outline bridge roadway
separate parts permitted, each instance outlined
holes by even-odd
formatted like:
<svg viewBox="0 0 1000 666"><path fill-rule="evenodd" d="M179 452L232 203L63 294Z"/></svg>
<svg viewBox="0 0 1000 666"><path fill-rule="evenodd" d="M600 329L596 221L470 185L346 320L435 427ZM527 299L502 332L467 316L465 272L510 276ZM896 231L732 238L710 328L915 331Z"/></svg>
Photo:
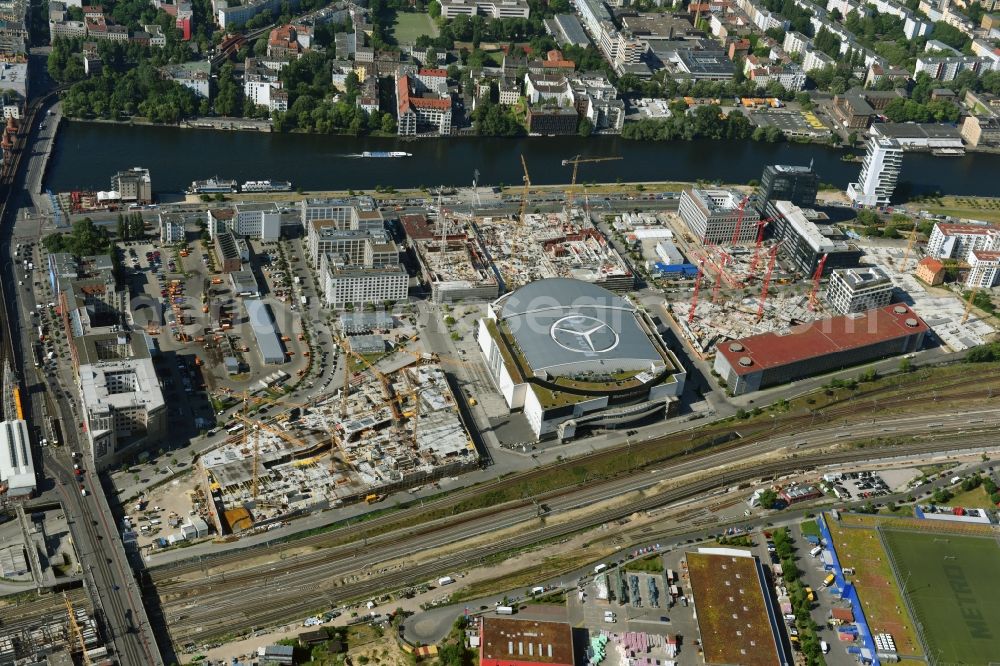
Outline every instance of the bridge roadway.
<svg viewBox="0 0 1000 666"><path fill-rule="evenodd" d="M745 480L833 463L870 459L879 451L863 449L836 454L800 455L797 459L747 466L640 499L631 504L551 526L540 520L537 527L523 527L537 515L533 507L524 507L492 515L487 525L477 520L459 522L455 528L399 541L398 537L382 547L352 545L337 553L324 551L322 559L313 566L303 567L294 557L247 576L211 576L202 584L164 584L161 588L165 621L177 643L218 637L303 617L311 612L331 608L344 601L388 591L404 585L422 582L460 567L470 566L499 553L555 539L641 511L647 510ZM374 569L378 564L484 533L521 525L523 529L515 535L482 546L449 553L417 565L407 565L401 569ZM550 515L621 494L649 485L634 479L632 489L614 483L582 488L578 494L550 503ZM960 443L940 441L890 449L885 455L946 451L991 443L990 434L970 436L967 432ZM668 473L674 475L741 461L746 452L736 450L673 467Z"/></svg>
<svg viewBox="0 0 1000 666"><path fill-rule="evenodd" d="M56 99L53 93L37 99L29 108L25 117L28 134L24 149L18 153L0 217L0 286L3 292L5 350L23 384L31 423L41 429L47 414L61 421L63 447L42 448L41 458L46 477L56 482L56 493L63 505L84 571L86 585L94 606L102 612L103 625L109 642L123 665L160 666L163 662L134 580L107 501L97 476L86 472L88 496L84 497L77 486L69 456L69 450L84 452L72 406L63 395L53 402L51 388L37 369L25 366L23 360L30 357L32 330L27 313L36 307L31 289L19 289L11 258L11 238L41 235L42 221L30 217L34 203L29 190L40 185L44 160L39 157L48 149L51 138L34 125Z"/></svg>

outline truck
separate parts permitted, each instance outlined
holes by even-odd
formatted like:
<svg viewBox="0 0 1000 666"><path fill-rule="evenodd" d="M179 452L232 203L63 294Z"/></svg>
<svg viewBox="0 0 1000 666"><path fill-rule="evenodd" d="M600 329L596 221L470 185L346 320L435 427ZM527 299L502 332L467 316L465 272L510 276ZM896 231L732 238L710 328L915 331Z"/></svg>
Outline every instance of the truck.
<svg viewBox="0 0 1000 666"><path fill-rule="evenodd" d="M438 586L442 586L454 583L455 581L451 576L445 576L438 579Z"/></svg>
<svg viewBox="0 0 1000 666"><path fill-rule="evenodd" d="M513 615L514 611L513 607L509 606L497 606L495 610L497 615Z"/></svg>
<svg viewBox="0 0 1000 666"><path fill-rule="evenodd" d="M823 582L823 587L830 587L835 581L835 577L832 573L827 575Z"/></svg>

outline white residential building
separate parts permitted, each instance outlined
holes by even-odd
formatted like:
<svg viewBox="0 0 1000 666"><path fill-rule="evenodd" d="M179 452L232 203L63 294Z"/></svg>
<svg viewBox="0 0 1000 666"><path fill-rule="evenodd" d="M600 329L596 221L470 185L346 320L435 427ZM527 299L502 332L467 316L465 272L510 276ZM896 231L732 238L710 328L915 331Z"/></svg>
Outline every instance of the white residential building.
<svg viewBox="0 0 1000 666"><path fill-rule="evenodd" d="M848 184L847 194L855 204L870 207L887 205L894 190L902 167L903 151L896 140L874 137L869 140L867 153L863 161L858 182Z"/></svg>
<svg viewBox="0 0 1000 666"><path fill-rule="evenodd" d="M512 106L516 105L520 97L520 87L516 81L507 82L502 80L498 85L499 93L498 103L505 106Z"/></svg>
<svg viewBox="0 0 1000 666"><path fill-rule="evenodd" d="M246 100L257 106L267 107L271 111L287 111L287 92L283 90L278 71L271 69L254 59L248 58L245 63L244 86L244 95Z"/></svg>
<svg viewBox="0 0 1000 666"><path fill-rule="evenodd" d="M529 18L530 10L527 0L439 0L441 8L442 17L449 19L459 16L472 16L478 14L496 18Z"/></svg>
<svg viewBox="0 0 1000 666"><path fill-rule="evenodd" d="M970 267L965 286L970 289L976 288L985 289L990 289L1000 284L1000 251L972 250L969 254L969 263Z"/></svg>
<svg viewBox="0 0 1000 666"><path fill-rule="evenodd" d="M835 310L845 315L883 307L890 304L893 290L893 285L887 274L881 268L874 266L867 266L862 268L836 269L831 274L827 294L827 300Z"/></svg>
<svg viewBox="0 0 1000 666"><path fill-rule="evenodd" d="M785 52L791 55L792 54L804 53L807 47L811 45L811 40L800 32L790 31L786 33L782 46Z"/></svg>
<svg viewBox="0 0 1000 666"><path fill-rule="evenodd" d="M992 66L992 61L984 58L973 56L918 56L916 63L913 77L922 72L927 73L931 78L945 82L954 80L960 72L968 70L978 73L984 69L984 63L988 71Z"/></svg>
<svg viewBox="0 0 1000 666"><path fill-rule="evenodd" d="M421 128L434 130L440 135L446 136L451 134L452 121L452 101L449 95L442 97L419 96L411 90L411 79L409 75L397 76L396 83L397 118L397 131L400 136L416 135Z"/></svg>
<svg viewBox="0 0 1000 666"><path fill-rule="evenodd" d="M987 251L1000 251L1000 228L984 224L970 224L936 223L928 240L926 251L928 256L939 259L953 259L970 263L970 254L974 251L980 250Z"/></svg>
<svg viewBox="0 0 1000 666"><path fill-rule="evenodd" d="M821 70L830 67L835 67L837 63L833 58L820 51L814 49L810 49L805 52L802 63L802 69L807 72L815 70Z"/></svg>

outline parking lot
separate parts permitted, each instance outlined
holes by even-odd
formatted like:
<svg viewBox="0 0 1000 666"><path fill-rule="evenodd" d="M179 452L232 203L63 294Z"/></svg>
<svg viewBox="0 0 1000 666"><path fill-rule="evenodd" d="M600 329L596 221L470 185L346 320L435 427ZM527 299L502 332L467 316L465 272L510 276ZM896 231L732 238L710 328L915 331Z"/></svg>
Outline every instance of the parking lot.
<svg viewBox="0 0 1000 666"><path fill-rule="evenodd" d="M846 472L838 474L825 474L823 479L828 485L832 485L834 494L840 499L845 501L852 500L872 499L891 494L891 488L878 472L868 471L858 471L856 472Z"/></svg>
<svg viewBox="0 0 1000 666"><path fill-rule="evenodd" d="M830 131L815 113L806 113L787 109L777 110L771 109L750 111L748 116L754 125L760 127L778 127L786 136L797 137L816 137L827 136Z"/></svg>

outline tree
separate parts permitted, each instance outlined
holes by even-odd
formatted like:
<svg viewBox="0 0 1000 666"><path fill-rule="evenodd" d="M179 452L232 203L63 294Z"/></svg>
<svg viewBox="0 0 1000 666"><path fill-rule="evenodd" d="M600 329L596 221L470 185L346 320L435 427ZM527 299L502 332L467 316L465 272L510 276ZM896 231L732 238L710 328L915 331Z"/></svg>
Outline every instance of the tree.
<svg viewBox="0 0 1000 666"><path fill-rule="evenodd" d="M773 509L778 501L777 493L771 489L765 489L760 493L759 498L760 506L765 509Z"/></svg>
<svg viewBox="0 0 1000 666"><path fill-rule="evenodd" d="M580 120L578 128L578 134L582 137L588 137L592 134L593 130L593 125L589 119L584 117Z"/></svg>
<svg viewBox="0 0 1000 666"><path fill-rule="evenodd" d="M381 131L387 134L395 134L397 129L397 124L395 118L391 114L387 113L383 115L381 122Z"/></svg>
<svg viewBox="0 0 1000 666"><path fill-rule="evenodd" d="M441 8L440 4L436 0L432 0L428 6L428 12L432 19L438 19L441 15Z"/></svg>

